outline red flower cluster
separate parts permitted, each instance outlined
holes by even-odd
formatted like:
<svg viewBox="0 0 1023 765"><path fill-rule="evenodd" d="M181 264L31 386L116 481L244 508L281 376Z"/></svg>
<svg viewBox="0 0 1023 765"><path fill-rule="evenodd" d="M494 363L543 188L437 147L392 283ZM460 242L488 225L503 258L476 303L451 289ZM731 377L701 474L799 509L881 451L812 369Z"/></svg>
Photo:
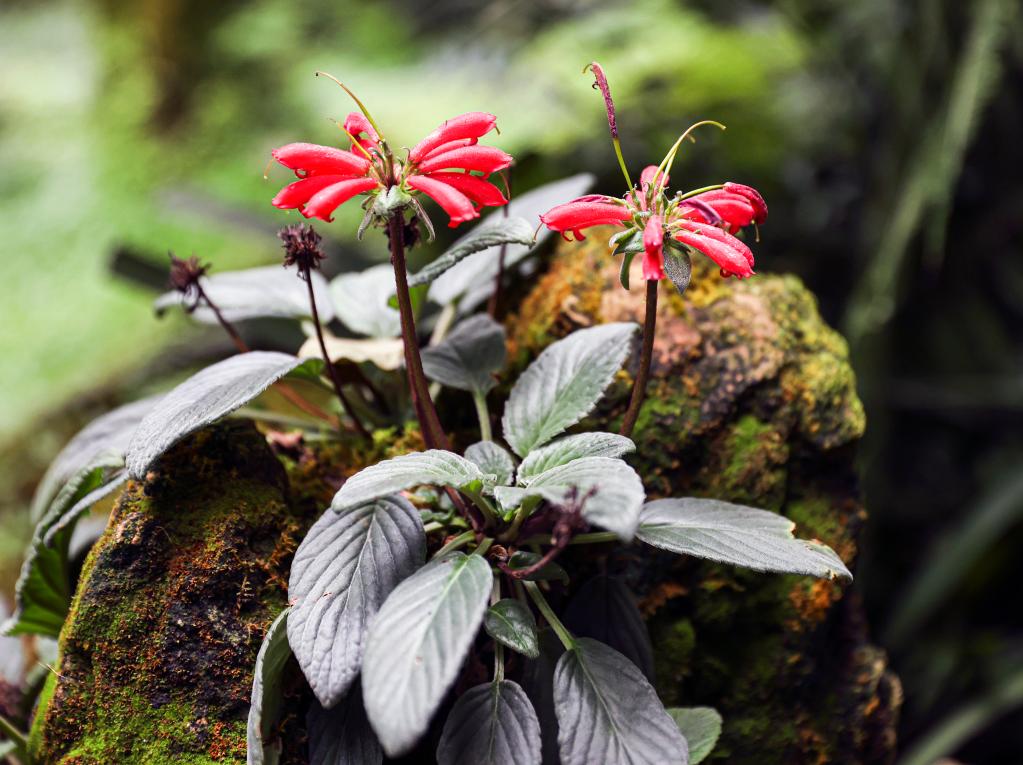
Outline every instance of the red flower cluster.
<svg viewBox="0 0 1023 765"><path fill-rule="evenodd" d="M587 195L552 209L540 218L549 229L563 233L571 231L577 239L583 239L582 230L593 226L610 225L620 227L640 238L643 246L643 277L648 280L664 278L664 242L667 237L701 252L713 260L720 268L723 276L749 277L753 274L754 257L749 247L732 234L745 226L764 223L768 213L766 203L755 189L741 184L726 183L722 187L688 197L678 196L669 199L664 191L669 178L655 166L649 166L642 172L639 189L630 190L622 199L600 195ZM616 242L623 238L620 234L615 237Z"/></svg>
<svg viewBox="0 0 1023 765"><path fill-rule="evenodd" d="M294 171L299 180L283 188L272 200L273 205L282 209L298 209L302 215L328 221L337 207L362 193L373 197L394 187L411 196L420 191L431 198L450 216L450 227L478 217L482 206L502 206L508 201L498 188L486 180L490 174L509 167L513 157L496 148L478 145L478 140L495 127L496 116L480 112L471 112L448 120L412 148L404 162L393 156L368 119L357 111L348 115L342 127L352 139L351 150L304 143L292 143L273 150L272 155L277 162Z"/></svg>

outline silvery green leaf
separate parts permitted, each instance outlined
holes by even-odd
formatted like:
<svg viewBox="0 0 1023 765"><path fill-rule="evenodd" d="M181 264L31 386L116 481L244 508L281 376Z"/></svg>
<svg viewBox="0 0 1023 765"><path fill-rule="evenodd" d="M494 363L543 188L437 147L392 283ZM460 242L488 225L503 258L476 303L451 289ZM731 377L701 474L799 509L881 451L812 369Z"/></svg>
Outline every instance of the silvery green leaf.
<svg viewBox="0 0 1023 765"><path fill-rule="evenodd" d="M277 265L214 274L200 279L200 285L228 322L234 322L263 317L300 319L311 316L307 285L296 272ZM322 321L328 322L335 317L326 281L322 275L314 271L311 275L319 314ZM173 307L191 307L196 301L177 291L171 291L159 296L153 304L158 316ZM216 314L202 301L191 314L198 321L208 324L219 324Z"/></svg>
<svg viewBox="0 0 1023 765"><path fill-rule="evenodd" d="M52 545L56 535L75 523L94 505L121 487L128 479L127 470L121 469L109 474L105 474L101 483L93 489L80 497L66 510L61 513L47 530L44 537L44 543L48 546Z"/></svg>
<svg viewBox="0 0 1023 765"><path fill-rule="evenodd" d="M418 511L404 498L392 494L340 513L327 510L309 531L297 550L292 564L288 590L289 601L293 604L288 623L288 638L293 651L316 697L325 708L331 708L345 696L360 670L369 622L386 598L399 582L424 564L426 549L426 538Z"/></svg>
<svg viewBox="0 0 1023 765"><path fill-rule="evenodd" d="M720 715L715 709L708 707L694 707L690 708L670 708L666 710L673 719L685 738L689 747L690 757L690 765L697 765L705 759L712 751L721 733L723 721Z"/></svg>
<svg viewBox="0 0 1023 765"><path fill-rule="evenodd" d="M688 765L687 743L675 723L664 709L653 688L636 666L614 649L588 638L577 638L573 649L565 652L558 662L554 679L554 699L559 728L559 749L563 765L590 765L595 762L610 765Z"/></svg>
<svg viewBox="0 0 1023 765"><path fill-rule="evenodd" d="M535 227L521 217L496 218L490 215L485 223L478 225L466 236L460 239L449 249L439 257L414 275L410 275L408 281L410 288L429 284L461 261L474 253L504 244L518 244L529 247L533 246L533 235Z"/></svg>
<svg viewBox="0 0 1023 765"><path fill-rule="evenodd" d="M72 438L52 462L38 486L31 505L31 517L35 523L42 518L64 483L75 475L88 470L93 463L100 461L107 464L111 458L123 460L123 455L132 435L139 423L162 396L152 396L117 408L95 419Z"/></svg>
<svg viewBox="0 0 1023 765"><path fill-rule="evenodd" d="M329 356L332 362L349 361L359 364L368 362L385 371L392 371L401 368L404 363L404 348L401 338L340 338L324 331L324 341ZM309 337L296 354L303 359L322 359L322 350L316 337Z"/></svg>
<svg viewBox="0 0 1023 765"><path fill-rule="evenodd" d="M295 356L276 352L252 351L227 358L200 371L163 396L141 420L128 445L125 458L130 477L141 480L158 457L184 437L210 424L246 404L289 373L313 375L322 367L322 360L311 359L304 361Z"/></svg>
<svg viewBox="0 0 1023 765"><path fill-rule="evenodd" d="M678 553L751 568L755 570L801 574L833 579L840 576L851 579L852 575L833 550L822 543L797 539L793 535L795 524L783 516L767 511L710 499L682 498L657 500L646 504L643 508L637 533L639 539L655 547Z"/></svg>
<svg viewBox="0 0 1023 765"><path fill-rule="evenodd" d="M635 445L631 439L617 434L600 432L589 432L564 437L530 452L523 461L518 470L518 482L528 485L534 477L554 467L568 463L583 457L602 457L617 458L635 450Z"/></svg>
<svg viewBox="0 0 1023 765"><path fill-rule="evenodd" d="M480 226L488 225L493 218L508 216L526 219L532 231L538 231L536 244L510 244L505 247L504 267L509 272L551 234L550 230L540 227L539 216L554 206L584 194L594 184L595 176L585 173L544 185L523 194L516 193L507 207L493 212L481 220ZM459 299L459 311L467 314L491 295L498 270L501 244L470 255L439 277L430 286L429 298L435 303L446 305Z"/></svg>
<svg viewBox="0 0 1023 765"><path fill-rule="evenodd" d="M251 702L247 722L247 765L276 765L279 761L281 750L280 743L272 740L274 727L279 714L282 700L281 683L284 668L292 653L287 638L287 622L289 609L285 609L273 622L265 636L257 655L251 694Z"/></svg>
<svg viewBox="0 0 1023 765"><path fill-rule="evenodd" d="M307 715L307 727L309 742L309 765L379 765L383 760L383 752L366 718L359 684L355 683L346 697L330 709L325 709L314 700Z"/></svg>
<svg viewBox="0 0 1023 765"><path fill-rule="evenodd" d="M611 323L577 331L546 348L519 378L511 392L505 408L503 423L505 439L518 455L525 456L534 449L541 446L587 415L600 399L628 354L637 325L630 323Z"/></svg>
<svg viewBox="0 0 1023 765"><path fill-rule="evenodd" d="M604 575L599 575L583 584L570 602L564 616L565 625L573 634L594 639L615 649L637 666L650 681L654 683L654 667L653 650L647 628L631 591L620 579Z"/></svg>
<svg viewBox="0 0 1023 765"><path fill-rule="evenodd" d="M460 488L468 487L477 482L482 483L486 477L476 464L454 453L442 450L428 450L423 452L416 452L385 460L362 470L348 479L334 497L331 505L332 509L338 512L360 505L375 499L420 485L449 486Z"/></svg>
<svg viewBox="0 0 1023 765"><path fill-rule="evenodd" d="M445 722L437 752L437 765L541 765L540 726L531 703L522 688L511 680L502 680L475 686L468 690L458 699Z"/></svg>
<svg viewBox="0 0 1023 765"><path fill-rule="evenodd" d="M15 588L16 611L0 628L0 632L7 635L32 634L57 637L69 610L72 592L69 548L78 518L114 480L108 468L100 466L85 469L71 478L61 489L44 516L37 524L23 562L21 572ZM58 530L49 532L66 517Z"/></svg>
<svg viewBox="0 0 1023 765"><path fill-rule="evenodd" d="M472 444L465 451L464 457L477 465L483 473L494 475L497 485L511 484L515 473L515 462L513 457L502 447L491 441L483 441Z"/></svg>
<svg viewBox="0 0 1023 765"><path fill-rule="evenodd" d="M485 394L496 385L495 373L503 367L506 359L505 331L503 327L486 314L478 314L462 321L440 344L425 349L421 352L423 368L427 377L448 387Z"/></svg>
<svg viewBox="0 0 1023 765"><path fill-rule="evenodd" d="M689 285L692 274L692 268L691 257L687 251L674 251L667 246L664 250L664 271L671 280L680 294L683 294ZM676 241L669 239L668 241Z"/></svg>
<svg viewBox="0 0 1023 765"><path fill-rule="evenodd" d="M539 719L541 730L543 761L544 765L558 765L560 761L558 749L558 727L555 709L553 684L556 665L566 649L550 627L540 630L539 639L540 654L536 660L525 660L522 676L522 684L536 711Z"/></svg>
<svg viewBox="0 0 1023 765"><path fill-rule="evenodd" d="M529 658L537 658L539 654L537 625L532 612L526 605L516 599L506 598L497 602L487 610L484 620L484 626L488 634L496 641Z"/></svg>
<svg viewBox="0 0 1023 765"><path fill-rule="evenodd" d="M393 338L400 335L400 313L388 304L395 291L394 271L390 264L381 264L356 273L344 273L331 280L329 288L337 318L352 331L372 338Z"/></svg>
<svg viewBox="0 0 1023 765"><path fill-rule="evenodd" d="M386 753L393 758L408 751L424 733L434 712L455 679L482 621L492 587L492 572L484 557L457 552L422 568L398 585L371 622L362 672L362 686L368 717Z"/></svg>
<svg viewBox="0 0 1023 765"><path fill-rule="evenodd" d="M509 487L495 487L494 494L503 509L509 510L518 506L527 497L538 496L558 505L582 502L582 516L589 522L613 532L624 541L631 541L636 529L645 494L641 479L628 464L619 459L603 457L586 457L551 469L534 477L527 488Z"/></svg>

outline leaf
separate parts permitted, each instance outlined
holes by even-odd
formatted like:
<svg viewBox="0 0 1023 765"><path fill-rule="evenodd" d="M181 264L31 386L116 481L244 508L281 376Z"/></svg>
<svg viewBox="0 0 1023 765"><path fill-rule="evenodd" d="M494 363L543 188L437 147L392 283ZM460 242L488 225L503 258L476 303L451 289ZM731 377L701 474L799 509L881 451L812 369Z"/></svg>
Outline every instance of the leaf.
<svg viewBox="0 0 1023 765"><path fill-rule="evenodd" d="M617 458L635 450L635 445L631 439L617 434L598 432L589 432L565 437L530 452L523 461L518 470L518 481L528 486L534 477L554 467L566 464L582 457L602 457Z"/></svg>
<svg viewBox="0 0 1023 765"><path fill-rule="evenodd" d="M577 331L547 348L524 372L513 387L505 408L503 423L505 439L518 455L524 456L577 422L592 410L619 369L629 351L632 337L637 327L634 323L611 323Z"/></svg>
<svg viewBox="0 0 1023 765"><path fill-rule="evenodd" d="M424 371L427 377L448 387L485 394L497 384L495 373L504 366L506 358L505 331L503 327L486 314L478 314L463 321L438 345L424 349L421 354Z"/></svg>
<svg viewBox="0 0 1023 765"><path fill-rule="evenodd" d="M491 441L482 441L470 445L465 451L465 458L477 465L483 473L495 475L497 485L508 484L512 482L515 472L515 462L512 456L502 447Z"/></svg>
<svg viewBox="0 0 1023 765"><path fill-rule="evenodd" d="M424 564L426 551L426 539L419 513L408 501L398 495L382 498L339 514L329 510L313 525L296 552L290 575L288 594L292 609L288 622L288 638L301 668L319 702L326 708L331 708L345 696L360 670L369 622L397 584Z"/></svg>
<svg viewBox="0 0 1023 765"><path fill-rule="evenodd" d="M131 479L141 480L158 457L184 437L212 423L254 399L271 385L290 373L314 374L322 361L310 360L304 361L294 356L275 352L253 351L231 357L206 368L186 380L162 397L140 422L126 450L126 462Z"/></svg>
<svg viewBox="0 0 1023 765"><path fill-rule="evenodd" d="M38 486L32 501L31 514L33 522L38 522L44 515L61 488L72 476L86 472L97 463L110 464L119 459L123 465L123 454L138 424L162 396L150 397L121 406L97 418L76 434L61 451L50 465Z"/></svg>
<svg viewBox="0 0 1023 765"><path fill-rule="evenodd" d="M109 469L105 467L87 468L67 482L55 498L46 514L36 526L24 560L15 591L16 606L14 614L0 627L0 633L7 635L34 634L57 638L69 611L73 586L69 550L76 523L81 514L98 499L98 495L112 490Z"/></svg>
<svg viewBox="0 0 1023 765"><path fill-rule="evenodd" d="M51 547L57 534L75 523L97 503L121 487L128 479L127 471L123 469L104 476L96 487L80 497L49 526L44 537L44 544Z"/></svg>
<svg viewBox="0 0 1023 765"><path fill-rule="evenodd" d="M540 655L536 660L525 660L522 679L523 686L537 712L541 729L543 760L544 765L557 765L560 761L558 749L558 727L555 709L553 684L556 664L565 651L564 646L550 627L541 630L539 636Z"/></svg>
<svg viewBox="0 0 1023 765"><path fill-rule="evenodd" d="M353 332L373 338L394 338L400 335L400 313L389 305L389 300L395 293L394 271L390 264L380 264L359 272L342 274L331 280L329 288L337 318Z"/></svg>
<svg viewBox="0 0 1023 765"><path fill-rule="evenodd" d="M538 633L535 618L530 609L518 600L508 598L500 600L488 609L484 618L484 626L487 632L493 639L519 653L534 659L539 656Z"/></svg>
<svg viewBox="0 0 1023 765"><path fill-rule="evenodd" d="M619 652L639 668L650 682L654 683L654 664L653 649L645 622L636 604L634 595L620 579L599 574L582 585L569 604L564 617L565 624L573 634L595 639Z"/></svg>
<svg viewBox="0 0 1023 765"><path fill-rule="evenodd" d="M324 342L332 362L349 361L356 363L370 362L384 371L395 371L404 365L404 350L401 338L377 338L361 339L339 338L325 331ZM309 337L298 350L298 356L303 359L322 359L322 352L317 338Z"/></svg>
<svg viewBox="0 0 1023 765"><path fill-rule="evenodd" d="M421 569L397 586L371 623L363 666L362 685L368 717L386 753L392 757L405 753L414 745L426 729L434 712L455 679L482 621L492 586L490 565L480 556L456 552Z"/></svg>
<svg viewBox="0 0 1023 765"><path fill-rule="evenodd" d="M630 541L635 533L646 492L636 471L622 460L604 457L586 457L551 469L534 477L527 488L509 487L496 487L493 493L504 510L516 508L526 497L539 496L559 506L573 502L582 502L582 515L589 522L613 532L624 541Z"/></svg>
<svg viewBox="0 0 1023 765"><path fill-rule="evenodd" d="M568 584L569 577L565 569L555 562L549 562L533 573L523 577L527 581L549 581L556 580ZM531 567L540 561L542 556L535 553L519 550L512 555L508 562L508 567L512 569L523 569Z"/></svg>
<svg viewBox="0 0 1023 765"><path fill-rule="evenodd" d="M218 273L200 279L200 285L228 322L234 322L257 318L288 318L299 319L311 316L307 284L294 272L277 265L235 271ZM314 270L311 274L318 312L323 323L334 319L334 310L326 280ZM153 304L158 317L172 307L188 308L195 304L194 300L177 291L171 291L159 296ZM207 324L219 324L216 314L204 303L200 303L191 314L197 321Z"/></svg>
<svg viewBox="0 0 1023 765"><path fill-rule="evenodd" d="M671 551L758 570L809 575L833 579L840 576L851 579L852 575L831 548L818 542L796 539L793 535L795 524L783 516L767 511L710 499L682 498L656 500L643 506L637 537L652 546Z"/></svg>
<svg viewBox="0 0 1023 765"><path fill-rule="evenodd" d="M664 709L653 688L637 667L616 651L590 638L577 638L574 647L559 659L554 676L554 699L559 728L559 749L563 765L590 765L594 763L634 765L686 765L689 756L686 742L675 723Z"/></svg>
<svg viewBox="0 0 1023 765"><path fill-rule="evenodd" d="M720 715L715 709L708 707L694 707L690 708L671 708L667 710L686 740L689 748L689 765L697 765L705 759L712 751L722 731L722 719Z"/></svg>
<svg viewBox="0 0 1023 765"><path fill-rule="evenodd" d="M690 254L685 250L673 252L670 248L664 248L664 271L680 294L684 294L690 283L692 274L692 264ZM676 240L670 238L665 240L675 242Z"/></svg>
<svg viewBox="0 0 1023 765"><path fill-rule="evenodd" d="M508 216L525 218L533 231L538 231L535 245L511 244L505 246L504 268L509 272L553 232L540 225L539 216L554 206L584 194L596 181L593 175L585 173L544 185L523 194L516 194L506 207L491 213L481 221L480 225L489 225L492 218ZM501 246L497 245L470 255L439 277L430 285L429 298L437 304L446 305L458 300L460 313L469 313L477 306L487 300L492 293L498 269Z"/></svg>
<svg viewBox="0 0 1023 765"><path fill-rule="evenodd" d="M309 765L379 765L383 760L383 752L366 718L359 684L355 684L348 695L328 711L314 700L306 717L309 742Z"/></svg>
<svg viewBox="0 0 1023 765"><path fill-rule="evenodd" d="M464 259L474 253L504 244L518 244L529 247L533 246L533 234L535 227L520 217L497 218L489 216L486 223L478 225L466 236L460 239L442 255L415 274L409 276L408 283L411 288L429 284Z"/></svg>
<svg viewBox="0 0 1023 765"><path fill-rule="evenodd" d="M535 712L526 694L518 684L508 679L476 686L465 692L454 705L444 725L437 752L437 765L540 765L541 758L540 726Z"/></svg>
<svg viewBox="0 0 1023 765"><path fill-rule="evenodd" d="M385 460L362 470L349 478L334 497L330 507L337 512L360 505L378 498L420 485L452 486L460 489L482 481L486 477L474 463L454 453L442 450L428 450L424 452L416 452Z"/></svg>
<svg viewBox="0 0 1023 765"><path fill-rule="evenodd" d="M247 725L247 765L275 765L279 760L281 749L279 742L271 742L282 701L281 685L284 668L292 653L287 639L287 622L290 609L285 609L271 624L258 652L255 667Z"/></svg>

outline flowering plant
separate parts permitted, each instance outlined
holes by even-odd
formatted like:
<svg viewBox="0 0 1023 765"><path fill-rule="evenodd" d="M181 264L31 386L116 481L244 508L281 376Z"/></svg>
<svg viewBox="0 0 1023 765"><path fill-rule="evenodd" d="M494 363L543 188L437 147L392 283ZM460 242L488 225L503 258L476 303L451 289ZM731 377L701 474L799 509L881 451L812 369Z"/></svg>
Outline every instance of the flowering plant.
<svg viewBox="0 0 1023 765"><path fill-rule="evenodd" d="M690 278L689 252L699 251L718 263L724 275L752 276L754 255L735 233L767 219L767 205L751 187L733 183L668 196L669 171L687 130L659 165L645 169L636 188L624 166L609 86L597 64L592 68L606 101L613 142L629 186L623 198L583 193L590 179L571 179L512 201L489 178L513 164L509 154L478 143L496 124L495 116L475 111L447 121L407 152L396 152L363 104L342 123L347 149L293 142L272 152L275 160L299 176L274 196L273 205L330 223L337 207L362 195L365 215L359 234L376 225L386 229L391 264L327 283L318 270L325 256L319 234L302 223L281 230L285 261L301 278L282 281L280 268L210 276L200 261L172 258L172 291L157 301L159 310L177 304L200 320L221 324L240 353L201 371L162 396L130 404L87 427L60 455L36 496L37 531L19 588L19 609L7 629L55 635L66 614L38 589L56 565L67 567L67 536L87 508L128 480L144 481L164 453L188 434L238 410L272 385L304 415L293 426L365 448L413 415L425 448L376 462L346 479L294 553L288 585L289 606L270 626L257 657L248 725L248 762L274 762L279 754L277 730L287 658L294 654L313 697L307 725L311 762L375 763L407 754L421 744L460 675L482 680L460 694L436 728L438 762L538 763L555 757L564 763L696 763L710 751L720 719L713 710L664 709L649 679L649 637L630 593L615 579L616 617L627 623L641 646L601 642L568 626L549 594L586 589L564 554L571 546L634 544L759 570L831 578L851 576L839 556L820 542L796 539L791 521L767 511L693 497L648 499L643 479L626 459L649 372L658 282L667 275L684 291ZM633 257L641 253L648 300L639 371L619 434L581 428L632 352L638 326L624 321L580 329L546 348L498 397L495 393L506 366L506 337L494 316L506 270L536 247L531 231L537 222L565 235L603 224L618 227L609 244L623 259L623 286ZM478 217L483 206L515 212L487 220L416 275L407 273L406 248L418 242L418 224L433 232L420 193L437 202L455 226ZM301 320L311 337L300 355L251 350L234 322L266 314ZM478 427L456 451L433 402L437 386L467 392L475 404ZM435 316L430 345L421 349L422 287L434 296L455 294ZM308 382L336 393L337 409L331 412L301 391ZM336 318L368 340L337 338L324 327ZM502 404L499 438L489 408ZM405 367L382 360L395 347ZM339 360L363 361L345 376ZM574 201L552 204L568 185ZM490 312L472 312L488 296Z"/></svg>

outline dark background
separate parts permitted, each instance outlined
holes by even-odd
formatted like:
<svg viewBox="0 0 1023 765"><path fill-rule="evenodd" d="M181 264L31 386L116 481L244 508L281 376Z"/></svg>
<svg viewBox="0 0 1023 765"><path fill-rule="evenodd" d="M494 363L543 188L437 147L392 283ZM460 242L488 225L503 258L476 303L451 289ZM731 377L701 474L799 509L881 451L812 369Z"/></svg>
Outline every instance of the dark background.
<svg viewBox="0 0 1023 765"><path fill-rule="evenodd" d="M222 337L177 318L154 320L149 304L164 278L166 250L199 255L219 270L276 262L275 228L288 219L268 205L285 176L277 167L263 180L270 147L293 140L340 143L332 122L351 109L342 91L312 72L325 68L356 89L397 144L410 144L447 116L470 110L493 111L503 132L494 141L517 157L516 190L587 169L598 174L600 192L622 191L599 99L580 70L593 58L604 63L616 98L625 156L634 170L658 161L680 131L699 118L726 122L727 133L706 132L676 163L672 186L687 189L726 179L756 185L770 202L771 215L756 251L760 270L798 273L817 294L823 315L848 336L869 423L861 461L871 520L857 572L877 640L888 649L905 687L901 765L926 765L944 754L969 763L1019 763L1023 749L1023 641L1019 577L1023 574L1023 261L1023 16L1015 0L768 0L443 2L116 0L7 2L0 7L0 557L1 590L9 596L29 531L25 508L34 483L63 441L89 417L125 397L156 388L198 360L227 350ZM360 268L385 256L379 237L355 243L353 209L322 231L333 239L332 271Z"/></svg>

